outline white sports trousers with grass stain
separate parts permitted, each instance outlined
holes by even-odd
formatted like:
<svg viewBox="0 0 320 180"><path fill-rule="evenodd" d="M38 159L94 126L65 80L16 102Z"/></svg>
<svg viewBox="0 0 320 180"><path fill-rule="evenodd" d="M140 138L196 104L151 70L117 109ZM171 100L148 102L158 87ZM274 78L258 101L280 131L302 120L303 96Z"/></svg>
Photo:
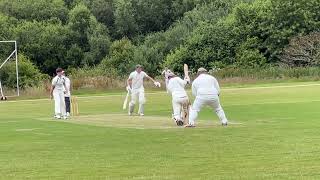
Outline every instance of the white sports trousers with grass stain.
<svg viewBox="0 0 320 180"><path fill-rule="evenodd" d="M222 108L219 99L220 89L218 81L212 76L207 74L201 74L193 81L192 86L192 94L196 97L194 102L191 108L190 107L189 123L190 125L194 125L199 113L201 110L203 106L209 106L215 111L221 122L222 123L227 123L228 121Z"/></svg>
<svg viewBox="0 0 320 180"><path fill-rule="evenodd" d="M57 76L52 79L52 84L54 87L53 94L55 105L55 115L64 116L66 116L65 99L65 95L64 90L65 92L64 86L65 80L63 76Z"/></svg>
<svg viewBox="0 0 320 180"><path fill-rule="evenodd" d="M174 77L174 78L169 79L167 89L170 94L171 92L172 98L172 104L174 116L175 120L182 120L181 112L182 112L183 105L188 103L189 100L187 94L185 90L185 86L187 85L187 81L185 80L183 80L179 77Z"/></svg>

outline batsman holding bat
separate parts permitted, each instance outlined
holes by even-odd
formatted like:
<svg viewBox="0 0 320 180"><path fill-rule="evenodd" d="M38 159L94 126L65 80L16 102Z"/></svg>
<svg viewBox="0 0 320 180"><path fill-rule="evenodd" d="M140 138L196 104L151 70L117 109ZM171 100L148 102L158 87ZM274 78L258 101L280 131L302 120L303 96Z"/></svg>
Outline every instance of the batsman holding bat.
<svg viewBox="0 0 320 180"><path fill-rule="evenodd" d="M185 86L190 82L190 78L187 74L186 64L185 67L185 76L184 80L179 77L175 76L173 72L168 73L168 87L167 85L168 92L172 94L172 98L173 116L175 121L178 126L183 126L186 121L187 121L189 108L189 99L187 94L185 90Z"/></svg>
<svg viewBox="0 0 320 180"><path fill-rule="evenodd" d="M132 115L134 111L134 109L137 99L139 102L139 109L138 113L140 116L144 116L144 105L146 101L145 99L144 86L143 87L144 78L148 78L149 79L153 82L155 86L160 87L161 85L160 83L156 81L145 73L146 72L142 71L142 66L140 65L136 65L136 70L130 74L130 75L127 81L127 91L131 93L131 100L129 104L129 115Z"/></svg>

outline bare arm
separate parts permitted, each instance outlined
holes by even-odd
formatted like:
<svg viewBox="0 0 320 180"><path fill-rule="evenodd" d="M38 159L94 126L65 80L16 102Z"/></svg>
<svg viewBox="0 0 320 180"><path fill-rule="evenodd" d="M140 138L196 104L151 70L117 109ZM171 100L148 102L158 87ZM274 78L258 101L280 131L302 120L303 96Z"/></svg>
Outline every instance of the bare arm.
<svg viewBox="0 0 320 180"><path fill-rule="evenodd" d="M146 78L150 80L154 83L156 83L156 81L148 75L146 73Z"/></svg>
<svg viewBox="0 0 320 180"><path fill-rule="evenodd" d="M65 92L63 93L67 93L69 90L65 84L64 82L64 84Z"/></svg>
<svg viewBox="0 0 320 180"><path fill-rule="evenodd" d="M131 88L132 88L132 80L133 79L129 78L127 80L127 86Z"/></svg>
<svg viewBox="0 0 320 180"><path fill-rule="evenodd" d="M55 87L54 85L51 85L50 90L50 99L54 98L53 97L53 91Z"/></svg>

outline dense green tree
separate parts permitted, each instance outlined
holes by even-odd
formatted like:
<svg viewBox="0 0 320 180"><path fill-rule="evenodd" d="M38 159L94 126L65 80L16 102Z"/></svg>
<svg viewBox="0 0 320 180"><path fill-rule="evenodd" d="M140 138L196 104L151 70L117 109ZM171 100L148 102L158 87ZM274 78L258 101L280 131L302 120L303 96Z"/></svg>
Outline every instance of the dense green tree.
<svg viewBox="0 0 320 180"><path fill-rule="evenodd" d="M287 62L293 55L288 52L300 52L298 48L306 48L301 43L296 45L288 44L294 36L293 42L301 36L306 38L311 33L320 31L320 0L180 0L41 0L30 0L26 1L14 0L0 0L0 40L18 39L19 51L27 56L43 72L51 74L58 65L65 68L78 67L93 67L101 63L100 68L106 64L118 70L119 74L125 73L136 63L143 64L150 74L157 75L165 65L182 72L181 63L187 63L193 68L204 66L210 68L231 66L240 68L261 67L267 64L274 64L286 62L291 66L305 64L317 65L317 63L299 62ZM0 44L0 57L5 56L12 49L11 45ZM317 62L318 55L312 55L312 62Z"/></svg>
<svg viewBox="0 0 320 180"><path fill-rule="evenodd" d="M0 39L1 41L6 40L12 40L13 38L13 34L12 32L18 22L16 19L0 13ZM0 43L0 61L8 56L13 51L14 47L15 46L11 43Z"/></svg>
<svg viewBox="0 0 320 180"><path fill-rule="evenodd" d="M125 38L124 39L118 40L113 42L110 48L110 55L107 57L102 61L100 66L103 66L105 70L106 69L114 69L121 75L125 74L132 70L133 70L134 64L135 64L134 59L133 60L135 46L133 45L129 39Z"/></svg>
<svg viewBox="0 0 320 180"><path fill-rule="evenodd" d="M114 7L115 5L115 13L114 11L115 19L115 27L118 37L126 36L130 38L138 34L138 23L137 25L135 14L132 3L133 0L115 0Z"/></svg>
<svg viewBox="0 0 320 180"><path fill-rule="evenodd" d="M17 26L14 32L15 37L19 43L19 50L29 57L42 71L47 73L54 72L54 69L58 66L64 67L70 64L66 62L65 57L70 36L68 35L71 33L69 29L61 24L52 24L44 22L38 22L23 22ZM76 65L75 63L71 65Z"/></svg>
<svg viewBox="0 0 320 180"><path fill-rule="evenodd" d="M97 64L107 55L110 44L110 40L108 30L105 26L98 22L87 7L83 4L78 4L70 11L69 16L69 21L68 25L72 32L72 40L73 44L77 44L78 47L82 49L83 54L83 58L81 64L84 65L93 65Z"/></svg>
<svg viewBox="0 0 320 180"><path fill-rule="evenodd" d="M93 21L91 27L88 32L88 43L90 48L88 52L85 55L85 64L88 65L95 65L101 62L101 61L109 52L109 50L111 43L108 32L108 29L103 25L95 21Z"/></svg>
<svg viewBox="0 0 320 180"><path fill-rule="evenodd" d="M66 8L63 0L28 0L24 1L18 0L1 0L0 3L0 12L16 18L20 20L34 20L41 21L56 18L62 21L62 22L66 22L67 18L67 8Z"/></svg>
<svg viewBox="0 0 320 180"><path fill-rule="evenodd" d="M18 20L16 20L16 19L0 13L0 40L10 40L8 39L12 38L12 30L14 27L18 22Z"/></svg>
<svg viewBox="0 0 320 180"><path fill-rule="evenodd" d="M30 87L39 85L46 76L40 72L40 70L25 56L21 54L20 54L18 58L19 58L19 84L21 88ZM9 61L3 68L1 72L0 70L0 75L2 83L2 85L11 88L16 88L16 74L15 67L16 69L15 62L13 61Z"/></svg>
<svg viewBox="0 0 320 180"><path fill-rule="evenodd" d="M97 20L105 25L109 28L113 27L114 25L114 9L113 0L93 0L95 1L89 0L85 0L85 1L92 13L96 18Z"/></svg>
<svg viewBox="0 0 320 180"><path fill-rule="evenodd" d="M201 5L186 13L185 13L183 18L172 25L167 31L154 33L146 36L145 41L136 49L137 59L144 60L147 62L146 66L150 66L150 71L154 73L159 73L162 66L168 66L172 68L173 64L168 62L164 64L163 63L169 53L180 47L181 45L185 44L188 39L194 36L192 33L201 23L206 22L216 23L220 18L227 15L230 7L232 6L228 4L219 3L218 5L215 3L211 3L209 4ZM177 67L181 70L181 66L177 63Z"/></svg>
<svg viewBox="0 0 320 180"><path fill-rule="evenodd" d="M83 4L77 4L69 13L69 18L68 25L70 29L74 32L73 35L74 36L73 39L74 43L77 43L83 50L84 51L88 51L89 47L87 34L88 30L90 27L90 21L94 19L89 9Z"/></svg>

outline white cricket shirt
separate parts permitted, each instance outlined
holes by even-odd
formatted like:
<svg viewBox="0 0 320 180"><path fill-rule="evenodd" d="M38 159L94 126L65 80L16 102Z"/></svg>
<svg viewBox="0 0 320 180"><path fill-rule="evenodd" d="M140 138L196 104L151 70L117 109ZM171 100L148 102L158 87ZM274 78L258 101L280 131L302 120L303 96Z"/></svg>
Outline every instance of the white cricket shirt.
<svg viewBox="0 0 320 180"><path fill-rule="evenodd" d="M170 93L172 94L172 97L186 97L187 95L186 90L185 92L185 87L187 83L187 81L183 80L179 77L176 77L169 79L168 86L167 88Z"/></svg>
<svg viewBox="0 0 320 180"><path fill-rule="evenodd" d="M143 71L142 70L139 74L137 71L135 71L131 73L129 77L130 80L131 78L132 82L132 89L135 90L142 88L144 88L143 85L143 81L146 76L147 78L147 74Z"/></svg>
<svg viewBox="0 0 320 180"><path fill-rule="evenodd" d="M66 97L70 97L71 95L70 88L71 86L71 82L69 78L68 77L64 77L65 79L65 85L67 89L65 96Z"/></svg>
<svg viewBox="0 0 320 180"><path fill-rule="evenodd" d="M52 81L52 85L55 87L54 90L55 91L62 91L64 90L65 78L63 76L59 77L60 76L55 76Z"/></svg>
<svg viewBox="0 0 320 180"><path fill-rule="evenodd" d="M220 93L220 89L218 81L213 76L206 74L201 74L193 81L192 86L192 92L194 96L198 96L205 95L203 96L210 95L208 96L215 95L219 95Z"/></svg>

